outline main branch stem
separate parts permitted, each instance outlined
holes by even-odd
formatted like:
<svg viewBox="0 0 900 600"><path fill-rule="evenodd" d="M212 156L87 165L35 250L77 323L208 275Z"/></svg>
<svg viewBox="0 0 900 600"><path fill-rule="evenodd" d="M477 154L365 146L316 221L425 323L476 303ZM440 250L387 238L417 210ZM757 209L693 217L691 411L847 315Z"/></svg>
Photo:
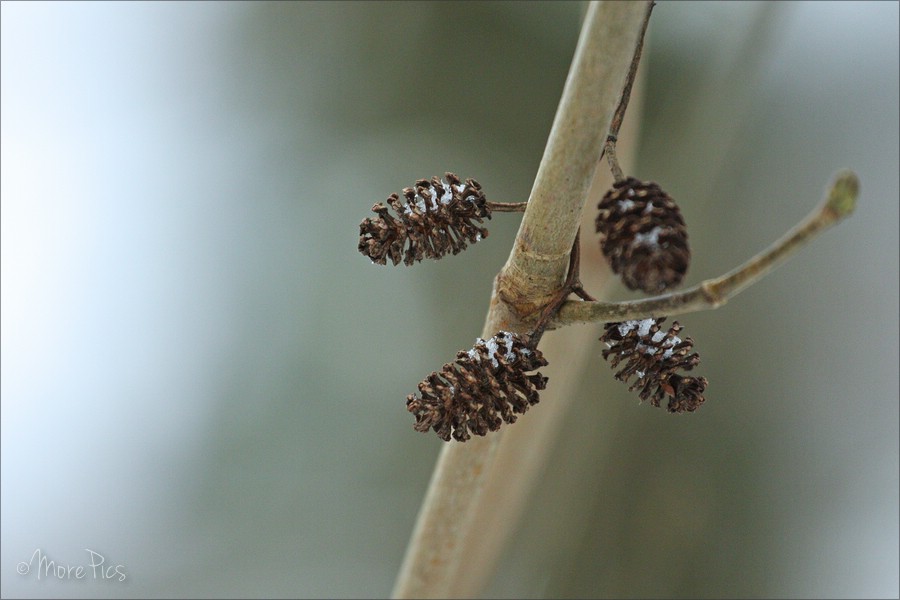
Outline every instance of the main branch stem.
<svg viewBox="0 0 900 600"><path fill-rule="evenodd" d="M572 244L577 233L586 197L643 27L652 2L593 2L589 7L553 126L510 257L497 278L482 336L491 336L501 330L528 333L527 318L544 308L563 283ZM473 539L470 530L486 480L504 438L504 429L485 437L472 439L463 444L452 441L443 447L393 592L395 598L454 597L466 574L458 572L465 539Z"/></svg>

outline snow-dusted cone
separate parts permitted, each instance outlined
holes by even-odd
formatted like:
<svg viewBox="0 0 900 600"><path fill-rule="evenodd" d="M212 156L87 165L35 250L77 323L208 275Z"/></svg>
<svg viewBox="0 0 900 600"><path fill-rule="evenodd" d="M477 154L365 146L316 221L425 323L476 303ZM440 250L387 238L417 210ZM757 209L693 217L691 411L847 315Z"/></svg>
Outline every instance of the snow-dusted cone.
<svg viewBox="0 0 900 600"><path fill-rule="evenodd" d="M488 432L498 430L503 422L512 423L532 405L539 401L538 391L545 389L547 378L538 373L529 375L525 373L548 364L539 350L528 348L520 336L513 333L501 331L488 340L478 338L472 350L459 352L454 363L445 364L440 372L433 372L418 385L420 395L410 394L407 398L407 410L416 417L415 430L423 432L433 429L441 439L463 441L470 439L471 434L483 436Z"/></svg>
<svg viewBox="0 0 900 600"><path fill-rule="evenodd" d="M438 259L449 253L456 254L466 249L468 243L475 243L488 235L487 229L478 226L485 219L490 219L491 211L478 183L471 178L463 182L455 174L447 172L444 177L418 180L413 188L403 188L404 203L396 193L389 196L386 202L397 213L393 216L382 202L375 204L372 209L379 217L365 219L361 222L358 249L374 263L385 265L389 259L396 266L401 260L408 266L425 258Z"/></svg>
<svg viewBox="0 0 900 600"><path fill-rule="evenodd" d="M691 352L694 343L690 337L683 339L677 335L682 327L675 321L667 332L659 328L665 318L657 319L647 319L605 324L605 331L600 340L606 343L607 349L603 350L603 356L614 368L624 362L624 367L614 374L617 379L626 382L634 375L638 378L630 385L629 390L638 390L641 400L649 400L653 406L660 406L662 400L667 399L667 409L672 413L693 412L705 401L703 394L708 383L707 378L685 377L678 372L691 370L700 363L699 355Z"/></svg>
<svg viewBox="0 0 900 600"><path fill-rule="evenodd" d="M599 212L596 221L596 228L601 237L601 248L615 274L619 274L627 288L654 294L677 285L682 281L689 265L690 255L685 224L677 204L658 184L651 182L642 182L630 177L617 183L607 193L598 205Z"/></svg>

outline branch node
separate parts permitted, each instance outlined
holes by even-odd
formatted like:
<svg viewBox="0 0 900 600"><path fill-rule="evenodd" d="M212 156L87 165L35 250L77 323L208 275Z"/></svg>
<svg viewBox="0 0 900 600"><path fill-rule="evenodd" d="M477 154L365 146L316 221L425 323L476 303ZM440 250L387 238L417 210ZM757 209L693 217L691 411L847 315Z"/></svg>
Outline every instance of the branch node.
<svg viewBox="0 0 900 600"><path fill-rule="evenodd" d="M715 309L723 305L727 302L727 298L721 294L718 283L718 280L708 280L703 282L699 286L700 292L709 308Z"/></svg>

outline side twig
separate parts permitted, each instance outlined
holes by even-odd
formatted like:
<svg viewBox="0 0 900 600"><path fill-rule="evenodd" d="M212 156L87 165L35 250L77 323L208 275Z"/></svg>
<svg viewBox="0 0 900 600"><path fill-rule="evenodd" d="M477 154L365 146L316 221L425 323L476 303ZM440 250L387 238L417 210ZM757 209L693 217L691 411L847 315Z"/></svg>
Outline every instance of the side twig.
<svg viewBox="0 0 900 600"><path fill-rule="evenodd" d="M604 146L604 152L606 156L615 181L620 183L624 178L624 174L619 164L616 152L616 145L620 128L621 128L630 99L637 72L640 62L643 49L643 42L649 22L650 14L655 3L651 1L646 18L643 24L630 66L625 85L618 105L611 121L607 137Z"/></svg>
<svg viewBox="0 0 900 600"><path fill-rule="evenodd" d="M488 201L487 204L493 212L524 212L528 202L511 203L493 202Z"/></svg>
<svg viewBox="0 0 900 600"><path fill-rule="evenodd" d="M613 322L650 317L669 316L717 308L770 272L824 231L851 214L854 210L859 191L859 178L851 170L837 173L824 201L802 221L769 247L740 266L719 277L707 280L683 291L634 301L618 302L595 302L567 301L548 327L558 327L575 323L596 322Z"/></svg>

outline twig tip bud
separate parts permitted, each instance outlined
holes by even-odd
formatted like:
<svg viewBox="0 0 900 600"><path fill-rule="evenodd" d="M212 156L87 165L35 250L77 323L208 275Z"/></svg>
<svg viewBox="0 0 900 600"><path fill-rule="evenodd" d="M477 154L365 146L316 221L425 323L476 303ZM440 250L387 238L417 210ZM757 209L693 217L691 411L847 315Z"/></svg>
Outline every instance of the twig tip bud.
<svg viewBox="0 0 900 600"><path fill-rule="evenodd" d="M856 173L849 169L845 169L837 172L829 189L826 204L827 209L834 213L838 219L848 216L854 211L859 193L860 185L859 179Z"/></svg>

